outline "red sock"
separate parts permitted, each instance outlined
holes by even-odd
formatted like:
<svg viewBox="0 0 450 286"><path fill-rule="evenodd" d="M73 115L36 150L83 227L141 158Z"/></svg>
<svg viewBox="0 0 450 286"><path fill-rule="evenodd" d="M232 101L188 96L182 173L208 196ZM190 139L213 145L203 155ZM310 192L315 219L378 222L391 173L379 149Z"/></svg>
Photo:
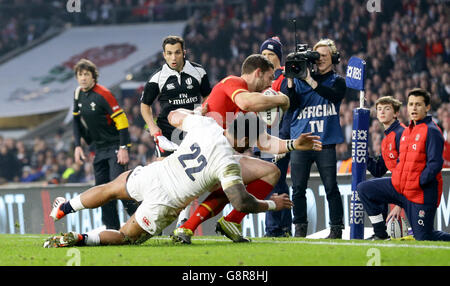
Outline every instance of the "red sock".
<svg viewBox="0 0 450 286"><path fill-rule="evenodd" d="M266 198L268 194L272 191L273 187L272 185L260 179L258 179L248 184L246 188L249 193L253 195L258 199L262 200ZM240 224L247 213L243 213L233 209L225 218L225 220L232 222L234 222Z"/></svg>
<svg viewBox="0 0 450 286"><path fill-rule="evenodd" d="M204 221L218 214L225 206L229 201L222 189L212 192L200 205L194 212L192 216L180 227L189 229L193 232L195 232L196 228Z"/></svg>

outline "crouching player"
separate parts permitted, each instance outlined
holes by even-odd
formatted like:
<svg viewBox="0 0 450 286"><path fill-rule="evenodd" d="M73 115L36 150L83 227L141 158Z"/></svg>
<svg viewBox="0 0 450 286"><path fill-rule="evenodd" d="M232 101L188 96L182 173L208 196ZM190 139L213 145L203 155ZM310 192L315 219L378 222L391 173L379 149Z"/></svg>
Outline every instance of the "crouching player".
<svg viewBox="0 0 450 286"><path fill-rule="evenodd" d="M442 155L444 142L442 134L439 128L432 120L431 116L427 116L430 106L431 95L423 89L416 88L408 92L407 110L411 121L409 126L405 128L400 140L399 154L399 161L393 170L391 178L378 178L360 183L357 188L359 196L373 226L375 235L373 239L377 240L388 239L385 222L382 213L383 204L392 203L403 208L410 223L416 240L437 240L450 241L450 234L433 229L435 215L441 199L443 184L441 171L443 163Z"/></svg>
<svg viewBox="0 0 450 286"><path fill-rule="evenodd" d="M381 155L377 158L368 157L367 168L370 173L375 177L382 177L388 170L392 172L398 162L400 141L403 131L407 127L397 119L402 105L400 101L390 96L383 96L376 101L375 106L378 121L383 125L385 137L383 139L381 143ZM399 218L402 209L398 206L395 206L388 215L388 204L384 204L383 209L383 219L387 222L392 217Z"/></svg>
<svg viewBox="0 0 450 286"><path fill-rule="evenodd" d="M255 213L270 210L279 210L292 207L292 203L287 195L274 195L268 200L259 200L247 192L242 181L241 170L233 149L238 150L246 149L256 143L258 135L263 134L265 129L257 116L239 114L232 125L225 131L211 118L195 115L189 110L179 109L169 113L169 120L172 125L188 133L176 151L164 160L152 163L144 167L139 166L132 170L123 173L112 182L94 187L68 201L63 198L55 198L54 207L50 215L56 221L70 213L86 208L96 208L114 199L133 199L141 203L136 212L119 230L107 230L82 234L72 232L49 237L44 243L45 248L87 245L115 245L141 243L161 231L175 220L181 210L193 200L205 192L215 190L219 182L233 207L241 211ZM314 136L303 134L295 143L310 148L314 145L321 147L321 142ZM256 128L257 132L256 138L251 138L250 132Z"/></svg>

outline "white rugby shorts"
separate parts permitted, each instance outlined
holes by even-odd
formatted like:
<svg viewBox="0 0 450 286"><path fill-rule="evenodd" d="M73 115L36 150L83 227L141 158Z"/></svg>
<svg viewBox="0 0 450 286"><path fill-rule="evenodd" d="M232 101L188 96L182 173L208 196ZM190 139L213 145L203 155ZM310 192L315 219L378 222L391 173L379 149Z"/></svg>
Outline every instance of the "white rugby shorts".
<svg viewBox="0 0 450 286"><path fill-rule="evenodd" d="M144 167L142 166L137 166L129 176L126 185L126 189L130 197L141 203L135 213L135 218L140 227L153 236L154 235L159 233L175 220L176 220L181 209L173 207L174 204L168 194L161 186L159 178L158 170L157 166L159 162L155 162Z"/></svg>

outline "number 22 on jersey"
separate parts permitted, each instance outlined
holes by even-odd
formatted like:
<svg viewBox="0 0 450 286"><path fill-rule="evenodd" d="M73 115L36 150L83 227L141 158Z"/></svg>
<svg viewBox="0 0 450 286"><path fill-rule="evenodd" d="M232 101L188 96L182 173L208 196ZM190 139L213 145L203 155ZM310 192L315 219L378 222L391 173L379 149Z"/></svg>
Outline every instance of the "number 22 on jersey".
<svg viewBox="0 0 450 286"><path fill-rule="evenodd" d="M200 172L206 167L207 163L207 162L206 158L202 155L201 154L201 150L200 146L196 143L195 143L190 146L191 151L193 151L193 153L178 155L178 159L182 166L184 168L187 175L192 181L195 181L193 174ZM195 167L191 167L187 168L186 161L190 161L191 160L196 160L199 164L199 165Z"/></svg>

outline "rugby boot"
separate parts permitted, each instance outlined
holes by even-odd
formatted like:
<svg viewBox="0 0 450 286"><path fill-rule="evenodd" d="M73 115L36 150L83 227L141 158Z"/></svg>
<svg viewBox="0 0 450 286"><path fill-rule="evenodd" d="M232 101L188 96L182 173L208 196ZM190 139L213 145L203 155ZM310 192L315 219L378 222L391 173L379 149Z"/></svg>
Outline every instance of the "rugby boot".
<svg viewBox="0 0 450 286"><path fill-rule="evenodd" d="M82 235L75 232L70 232L66 233L62 233L59 235L52 236L46 239L46 240L43 245L44 248L51 248L70 247L75 246L77 243L83 240L83 236Z"/></svg>
<svg viewBox="0 0 450 286"><path fill-rule="evenodd" d="M191 244L191 237L193 236L193 232L189 229L185 228L176 228L172 233L170 236L173 242L179 244Z"/></svg>
<svg viewBox="0 0 450 286"><path fill-rule="evenodd" d="M54 221L60 220L61 219L66 215L60 208L62 204L66 202L66 199L62 197L58 197L54 200L53 204L53 208L50 214L50 217L52 217Z"/></svg>
<svg viewBox="0 0 450 286"><path fill-rule="evenodd" d="M226 236L228 238L234 242L238 243L245 242L250 242L250 240L242 236L242 228L241 224L236 223L227 221L222 217L217 221L216 228L216 233L219 233Z"/></svg>

